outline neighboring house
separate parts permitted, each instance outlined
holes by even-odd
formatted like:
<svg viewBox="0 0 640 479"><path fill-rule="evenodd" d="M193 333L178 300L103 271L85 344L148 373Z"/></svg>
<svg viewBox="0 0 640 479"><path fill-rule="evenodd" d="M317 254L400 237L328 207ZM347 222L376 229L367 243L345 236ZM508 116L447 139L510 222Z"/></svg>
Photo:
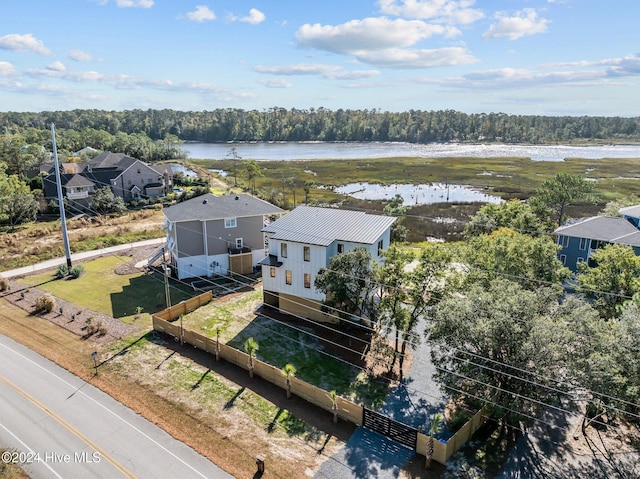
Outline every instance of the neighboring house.
<svg viewBox="0 0 640 479"><path fill-rule="evenodd" d="M553 232L558 238L557 242L561 249L558 254L560 261L573 272L577 272L579 262L587 262L592 265L591 256L595 250L602 248L608 244L618 244L631 246L637 255L640 255L640 230L633 224L637 224L637 217L635 223L625 215L625 217L617 217L599 216L586 218L558 228ZM628 208L619 211L624 215L623 210L631 210ZM640 207L630 207L637 208L640 213Z"/></svg>
<svg viewBox="0 0 640 479"><path fill-rule="evenodd" d="M636 205L634 206L626 207L619 210L620 215L625 219L633 224L635 227L640 228L640 205Z"/></svg>
<svg viewBox="0 0 640 479"><path fill-rule="evenodd" d="M317 320L335 322L335 319L327 315L320 310L321 303L326 299L324 294L317 290L314 285L316 276L321 268L327 267L334 256L351 251L358 247L363 247L371 254L372 260L381 261L381 253L390 246L390 228L396 218L355 211L327 208L300 206L263 229L268 235L269 256L262 261L262 270L264 302L281 310Z"/></svg>
<svg viewBox="0 0 640 479"><path fill-rule="evenodd" d="M164 196L173 191L173 174L170 165L149 165L139 160L120 153L104 152L87 162L79 163L63 163L62 168L61 183L64 188L63 195L81 202L90 203L90 196L99 188L107 186L111 188L114 195L127 201ZM79 176L93 184L85 198L73 198L67 194L71 191L65 187L74 176ZM54 171L50 170L50 174L43 179L43 187L45 198L50 199L57 199L56 179Z"/></svg>
<svg viewBox="0 0 640 479"><path fill-rule="evenodd" d="M167 234L167 248L171 255L171 265L175 275L180 279L231 273L246 274L252 271L267 255L266 236L262 231L274 216L284 214L283 210L267 202L246 194L221 196L217 197L211 194L205 194L164 209L165 221L163 227Z"/></svg>

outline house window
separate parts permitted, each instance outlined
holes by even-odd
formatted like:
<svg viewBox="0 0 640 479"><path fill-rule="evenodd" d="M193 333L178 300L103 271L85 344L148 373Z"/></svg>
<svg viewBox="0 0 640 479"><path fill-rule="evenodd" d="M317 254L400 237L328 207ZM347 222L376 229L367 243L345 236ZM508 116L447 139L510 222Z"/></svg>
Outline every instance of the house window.
<svg viewBox="0 0 640 479"><path fill-rule="evenodd" d="M276 269L275 267L271 267L270 270L270 277L275 278L276 276Z"/></svg>
<svg viewBox="0 0 640 479"><path fill-rule="evenodd" d="M153 179L152 178L148 178L147 182L149 183L153 183Z"/></svg>
<svg viewBox="0 0 640 479"><path fill-rule="evenodd" d="M580 241L579 249L581 250L585 250L586 248L588 239L586 238L581 238Z"/></svg>
<svg viewBox="0 0 640 479"><path fill-rule="evenodd" d="M305 273L304 276L304 288L310 288L311 286L311 274L307 273Z"/></svg>
<svg viewBox="0 0 640 479"><path fill-rule="evenodd" d="M225 218L225 228L235 228L237 225L237 221L235 217L231 218Z"/></svg>
<svg viewBox="0 0 640 479"><path fill-rule="evenodd" d="M383 240L379 240L377 246L378 255L380 255L382 253L383 249Z"/></svg>
<svg viewBox="0 0 640 479"><path fill-rule="evenodd" d="M566 265L566 255L562 254L561 256L560 254L560 262L564 265L562 266Z"/></svg>
<svg viewBox="0 0 640 479"><path fill-rule="evenodd" d="M288 285L292 285L292 271L290 270L286 270L286 284Z"/></svg>
<svg viewBox="0 0 640 479"><path fill-rule="evenodd" d="M142 173L141 172L140 168L138 168L137 171L138 174Z"/></svg>
<svg viewBox="0 0 640 479"><path fill-rule="evenodd" d="M128 180L128 185L131 185L132 183L132 181L130 180Z"/></svg>
<svg viewBox="0 0 640 479"><path fill-rule="evenodd" d="M242 249L243 247L243 238L236 238L235 241L235 247L238 249Z"/></svg>
<svg viewBox="0 0 640 479"><path fill-rule="evenodd" d="M344 244L338 243L337 247L337 251L339 255L340 254L344 253Z"/></svg>
<svg viewBox="0 0 640 479"><path fill-rule="evenodd" d="M304 255L304 261L309 262L310 260L310 248L309 246L305 246L303 247Z"/></svg>
<svg viewBox="0 0 640 479"><path fill-rule="evenodd" d="M283 258L287 258L287 243L281 243L280 254L281 257Z"/></svg>
<svg viewBox="0 0 640 479"><path fill-rule="evenodd" d="M558 244L562 246L563 248L568 246L569 238L568 236L560 235L558 238Z"/></svg>
<svg viewBox="0 0 640 479"><path fill-rule="evenodd" d="M578 257L577 259L577 263L580 263L585 262L585 258L581 257Z"/></svg>

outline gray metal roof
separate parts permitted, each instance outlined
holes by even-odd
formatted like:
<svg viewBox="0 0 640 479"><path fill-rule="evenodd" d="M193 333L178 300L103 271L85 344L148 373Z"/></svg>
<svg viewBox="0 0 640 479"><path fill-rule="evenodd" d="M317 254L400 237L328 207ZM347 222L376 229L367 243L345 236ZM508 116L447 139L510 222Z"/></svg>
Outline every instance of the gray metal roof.
<svg viewBox="0 0 640 479"><path fill-rule="evenodd" d="M613 243L635 246L640 246L640 231L624 218L603 216L598 216L594 217L590 217L575 223L557 228L553 234L573 237L593 239Z"/></svg>
<svg viewBox="0 0 640 479"><path fill-rule="evenodd" d="M640 218L640 205L635 205L633 206L625 207L620 209L619 212L622 215L630 216L631 217Z"/></svg>
<svg viewBox="0 0 640 479"><path fill-rule="evenodd" d="M395 221L394 217L369 214L363 212L330 208L300 206L263 229L264 232L274 233L272 239L325 246L337 241L367 244L373 244Z"/></svg>
<svg viewBox="0 0 640 479"><path fill-rule="evenodd" d="M207 194L190 199L162 210L166 218L170 221L174 222L200 220L212 220L237 217L245 217L285 213L284 210L265 201L246 194L218 196L207 193Z"/></svg>

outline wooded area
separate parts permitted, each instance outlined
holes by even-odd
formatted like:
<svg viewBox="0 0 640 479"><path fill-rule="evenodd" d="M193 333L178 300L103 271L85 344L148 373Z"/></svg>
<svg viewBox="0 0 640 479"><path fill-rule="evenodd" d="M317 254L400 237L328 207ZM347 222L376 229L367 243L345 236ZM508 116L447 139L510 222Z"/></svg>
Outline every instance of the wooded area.
<svg viewBox="0 0 640 479"><path fill-rule="evenodd" d="M618 117L509 115L504 113L468 114L452 110L434 111L411 110L404 112L388 112L377 109L363 110L331 110L323 108L289 109L274 107L262 111L227 108L209 111L141 110L115 111L93 110L79 110L48 112L0 112L0 127L4 133L22 133L30 129L45 132L53 121L58 131L74 130L82 135L94 130L114 135L118 133L143 134L154 140L163 139L169 134L185 141L221 142L234 141L385 141L419 143L442 142L495 142L545 144L581 142L629 142L640 141L640 117ZM88 144L67 145L69 150L74 151Z"/></svg>

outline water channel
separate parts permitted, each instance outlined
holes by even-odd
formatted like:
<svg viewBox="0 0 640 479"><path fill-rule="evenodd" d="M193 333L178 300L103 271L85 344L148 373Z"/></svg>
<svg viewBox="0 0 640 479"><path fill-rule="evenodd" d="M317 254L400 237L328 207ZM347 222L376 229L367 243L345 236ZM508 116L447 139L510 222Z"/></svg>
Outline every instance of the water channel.
<svg viewBox="0 0 640 479"><path fill-rule="evenodd" d="M191 159L222 159L231 157L231 148L235 148L239 158L261 160L351 159L408 157L427 158L468 157L486 158L491 157L519 157L530 158L535 161L561 161L567 158L585 158L589 159L610 158L640 158L640 145L610 145L588 146L485 144L445 144L441 143L423 144L380 142L359 142L339 143L317 142L261 142L257 143L184 143L183 148Z"/></svg>

